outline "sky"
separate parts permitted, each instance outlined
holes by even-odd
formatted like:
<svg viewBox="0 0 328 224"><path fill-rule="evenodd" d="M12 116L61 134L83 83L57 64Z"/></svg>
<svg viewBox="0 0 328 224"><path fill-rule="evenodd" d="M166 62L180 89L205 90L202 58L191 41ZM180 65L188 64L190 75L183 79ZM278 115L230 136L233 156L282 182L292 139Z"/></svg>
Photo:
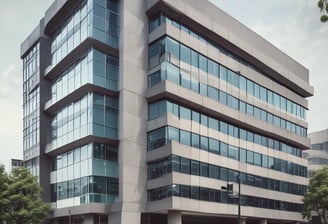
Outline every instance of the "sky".
<svg viewBox="0 0 328 224"><path fill-rule="evenodd" d="M314 88L315 96L308 99L310 110L307 114L309 125L309 132L317 131L328 128L328 88L328 77L326 65L328 48L327 40L328 32L328 24L323 24L319 21L320 13L316 5L317 0L277 1L249 0L210 0L220 8L263 37L284 52L309 69L310 73L310 83ZM20 58L20 44L30 33L44 15L45 10L50 6L53 0L0 0L0 28L1 32L0 39L0 103L1 107L0 126L0 164L4 164L8 172L10 165L11 158L22 159L22 62Z"/></svg>

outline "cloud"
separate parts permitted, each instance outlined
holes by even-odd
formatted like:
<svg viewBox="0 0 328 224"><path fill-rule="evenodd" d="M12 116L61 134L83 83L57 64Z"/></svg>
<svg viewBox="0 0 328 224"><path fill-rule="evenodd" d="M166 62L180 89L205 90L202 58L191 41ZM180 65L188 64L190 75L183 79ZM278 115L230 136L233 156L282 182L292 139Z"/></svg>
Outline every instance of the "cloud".
<svg viewBox="0 0 328 224"><path fill-rule="evenodd" d="M22 94L18 94L18 91L22 89L21 87L22 85L22 72L18 69L17 65L11 64L6 67L2 73L0 73L0 80L2 80L0 83L0 99L4 100L7 99L7 100L13 98L17 99L21 97Z"/></svg>

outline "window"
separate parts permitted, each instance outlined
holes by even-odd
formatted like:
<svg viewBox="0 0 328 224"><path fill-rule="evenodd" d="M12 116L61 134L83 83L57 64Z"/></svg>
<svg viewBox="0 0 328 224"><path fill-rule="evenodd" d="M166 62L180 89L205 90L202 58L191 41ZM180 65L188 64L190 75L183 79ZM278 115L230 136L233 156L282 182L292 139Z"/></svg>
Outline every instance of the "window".
<svg viewBox="0 0 328 224"><path fill-rule="evenodd" d="M218 69L218 64L211 60L208 60L208 73L213 75L217 77L219 76L219 70L218 72L219 67Z"/></svg>
<svg viewBox="0 0 328 224"><path fill-rule="evenodd" d="M248 150L247 153L247 163L250 164L254 164L254 153L253 152Z"/></svg>
<svg viewBox="0 0 328 224"><path fill-rule="evenodd" d="M191 61L191 53L190 49L181 44L180 45L180 50L181 54L180 56L180 60L188 64L192 64L190 63Z"/></svg>
<svg viewBox="0 0 328 224"><path fill-rule="evenodd" d="M207 137L203 136L201 136L201 149L206 150L204 151L208 151L208 147L209 139Z"/></svg>
<svg viewBox="0 0 328 224"><path fill-rule="evenodd" d="M201 125L202 125L206 127L208 127L208 117L205 115L201 114Z"/></svg>
<svg viewBox="0 0 328 224"><path fill-rule="evenodd" d="M218 140L210 138L209 141L209 152L216 153L214 154L219 154L219 146L220 142Z"/></svg>
<svg viewBox="0 0 328 224"><path fill-rule="evenodd" d="M191 189L190 193L190 197L193 199L195 199L199 200L199 187L193 186L191 186L190 189Z"/></svg>
<svg viewBox="0 0 328 224"><path fill-rule="evenodd" d="M226 143L220 142L220 155L227 157L228 155L228 145Z"/></svg>
<svg viewBox="0 0 328 224"><path fill-rule="evenodd" d="M148 136L148 150L156 149L157 148L162 146L166 144L166 138L165 133L166 129L165 128L161 128L161 129L156 130L149 133Z"/></svg>
<svg viewBox="0 0 328 224"><path fill-rule="evenodd" d="M178 59L180 58L179 55L180 55L179 48L179 43L176 41L170 38L166 38L167 44L166 42L167 48L167 52L169 52L171 56L172 58L172 56Z"/></svg>
<svg viewBox="0 0 328 224"><path fill-rule="evenodd" d="M200 187L200 200L208 201L209 199L209 190L206 188Z"/></svg>
<svg viewBox="0 0 328 224"><path fill-rule="evenodd" d="M192 147L199 148L200 148L200 136L198 134L192 133Z"/></svg>
<svg viewBox="0 0 328 224"><path fill-rule="evenodd" d="M192 120L198 123L200 123L200 114L198 112L192 111Z"/></svg>
<svg viewBox="0 0 328 224"><path fill-rule="evenodd" d="M238 160L238 148L233 146L229 145L228 152L228 157L232 158L233 159Z"/></svg>
<svg viewBox="0 0 328 224"><path fill-rule="evenodd" d="M216 119L212 119L214 118L209 117L209 127L214 130L219 130L219 121Z"/></svg>
<svg viewBox="0 0 328 224"><path fill-rule="evenodd" d="M198 53L192 50L191 53L191 62L192 66L196 67L197 69L199 64L199 62L198 64L199 60L198 57Z"/></svg>
<svg viewBox="0 0 328 224"><path fill-rule="evenodd" d="M242 76L240 76L239 81L239 85L241 90L246 92L246 78Z"/></svg>
<svg viewBox="0 0 328 224"><path fill-rule="evenodd" d="M209 176L210 178L219 179L220 175L219 174L219 167L211 165L209 165Z"/></svg>
<svg viewBox="0 0 328 224"><path fill-rule="evenodd" d="M191 89L191 79L190 75L182 71L180 71L181 82L181 86L188 89Z"/></svg>
<svg viewBox="0 0 328 224"><path fill-rule="evenodd" d="M262 166L262 161L261 154L257 153L254 153L254 165L261 166Z"/></svg>
<svg viewBox="0 0 328 224"><path fill-rule="evenodd" d="M200 176L207 177L209 176L208 165L205 163L200 163Z"/></svg>
<svg viewBox="0 0 328 224"><path fill-rule="evenodd" d="M221 167L220 170L220 179L226 181L228 180L228 173L226 168Z"/></svg>
<svg viewBox="0 0 328 224"><path fill-rule="evenodd" d="M227 81L227 75L228 71L227 68L221 65L220 66L220 78L225 81Z"/></svg>
<svg viewBox="0 0 328 224"><path fill-rule="evenodd" d="M199 176L200 172L199 167L199 161L196 161L192 160L191 163L191 174L194 175Z"/></svg>
<svg viewBox="0 0 328 224"><path fill-rule="evenodd" d="M180 142L179 129L171 127L168 127L168 140L179 142ZM166 144L166 142L163 143Z"/></svg>
<svg viewBox="0 0 328 224"><path fill-rule="evenodd" d="M190 174L190 160L185 158L181 158L181 172L186 174Z"/></svg>
<svg viewBox="0 0 328 224"><path fill-rule="evenodd" d="M244 149L240 149L240 160L241 162L245 162L246 164L246 150Z"/></svg>
<svg viewBox="0 0 328 224"><path fill-rule="evenodd" d="M187 120L191 120L191 110L184 107L180 107L180 117Z"/></svg>
<svg viewBox="0 0 328 224"><path fill-rule="evenodd" d="M207 60L203 55L199 55L199 68L205 72L207 72Z"/></svg>
<svg viewBox="0 0 328 224"><path fill-rule="evenodd" d="M219 100L219 94L217 89L210 86L208 86L208 97L217 101Z"/></svg>
<svg viewBox="0 0 328 224"><path fill-rule="evenodd" d="M190 133L186 131L180 130L180 142L185 145L190 146L191 141L190 137Z"/></svg>
<svg viewBox="0 0 328 224"><path fill-rule="evenodd" d="M181 197L190 198L190 187L185 185L181 185L181 189L180 187L181 193Z"/></svg>

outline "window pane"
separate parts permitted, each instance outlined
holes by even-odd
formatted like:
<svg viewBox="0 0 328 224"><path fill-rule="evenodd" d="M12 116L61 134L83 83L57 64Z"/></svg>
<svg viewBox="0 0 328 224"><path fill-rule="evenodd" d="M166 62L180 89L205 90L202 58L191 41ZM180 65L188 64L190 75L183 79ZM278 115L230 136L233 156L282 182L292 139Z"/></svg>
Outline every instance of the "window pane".
<svg viewBox="0 0 328 224"><path fill-rule="evenodd" d="M180 47L181 54L180 56L180 60L188 64L190 64L191 58L190 59L191 55L190 49L181 44Z"/></svg>
<svg viewBox="0 0 328 224"><path fill-rule="evenodd" d="M200 172L199 167L199 161L196 161L192 160L191 163L191 174L194 175L199 176Z"/></svg>
<svg viewBox="0 0 328 224"><path fill-rule="evenodd" d="M210 138L209 141L209 151L216 154L219 154L219 141L215 139Z"/></svg>
<svg viewBox="0 0 328 224"><path fill-rule="evenodd" d="M180 130L180 140L181 144L187 145L190 146L191 139L190 138L190 133L186 131Z"/></svg>
<svg viewBox="0 0 328 224"><path fill-rule="evenodd" d="M178 59L179 59L180 52L179 51L179 43L176 41L170 38L165 39L167 40L167 53L168 51L171 55L172 56L173 56Z"/></svg>
<svg viewBox="0 0 328 224"><path fill-rule="evenodd" d="M205 163L200 163L200 176L207 177L208 177L208 165Z"/></svg>
<svg viewBox="0 0 328 224"><path fill-rule="evenodd" d="M254 153L253 152L248 150L247 153L247 163L249 164L253 164L254 162Z"/></svg>
<svg viewBox="0 0 328 224"><path fill-rule="evenodd" d="M200 55L199 56L199 68L205 72L207 72L207 60L204 56Z"/></svg>
<svg viewBox="0 0 328 224"><path fill-rule="evenodd" d="M201 149L206 150L204 151L208 151L208 138L203 136L201 136Z"/></svg>
<svg viewBox="0 0 328 224"><path fill-rule="evenodd" d="M200 136L197 134L192 133L192 147L199 148L200 148Z"/></svg>
<svg viewBox="0 0 328 224"><path fill-rule="evenodd" d="M185 158L181 158L181 172L183 173L190 174L190 160Z"/></svg>
<svg viewBox="0 0 328 224"><path fill-rule="evenodd" d="M220 155L227 157L228 153L228 145L226 143L220 142Z"/></svg>

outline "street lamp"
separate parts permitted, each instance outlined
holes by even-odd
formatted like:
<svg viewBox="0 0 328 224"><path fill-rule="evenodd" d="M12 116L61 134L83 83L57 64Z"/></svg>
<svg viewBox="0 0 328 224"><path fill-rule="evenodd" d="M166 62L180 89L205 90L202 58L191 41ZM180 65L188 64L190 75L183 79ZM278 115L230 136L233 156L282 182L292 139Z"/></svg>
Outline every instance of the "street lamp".
<svg viewBox="0 0 328 224"><path fill-rule="evenodd" d="M241 181L239 173L236 177L237 179L238 187L238 191L237 195L233 194L233 184L231 183L227 183L227 186L222 186L221 189L226 190L228 194L228 197L233 198L238 198L238 220L237 224L240 224L241 205Z"/></svg>
<svg viewBox="0 0 328 224"><path fill-rule="evenodd" d="M70 208L68 212L69 214L69 224L71 224L71 212Z"/></svg>

